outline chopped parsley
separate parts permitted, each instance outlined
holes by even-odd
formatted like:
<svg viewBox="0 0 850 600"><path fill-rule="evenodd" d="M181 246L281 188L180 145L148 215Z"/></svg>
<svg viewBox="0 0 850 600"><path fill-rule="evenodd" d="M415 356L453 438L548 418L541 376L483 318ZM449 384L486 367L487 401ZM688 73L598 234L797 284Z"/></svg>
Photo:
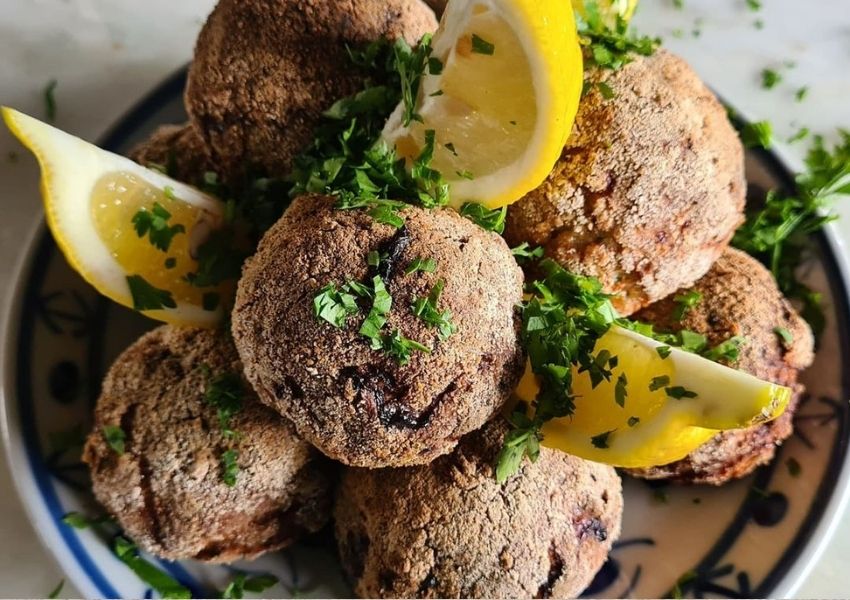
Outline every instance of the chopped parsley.
<svg viewBox="0 0 850 600"><path fill-rule="evenodd" d="M405 270L405 274L408 275L418 272L433 273L436 269L436 261L432 258L426 258L418 257L412 261Z"/></svg>
<svg viewBox="0 0 850 600"><path fill-rule="evenodd" d="M357 313L359 308L356 302L355 296L350 293L348 287L344 285L342 289L337 289L336 284L330 283L317 293L313 301L314 313L316 317L324 320L338 328L345 327L348 317Z"/></svg>
<svg viewBox="0 0 850 600"><path fill-rule="evenodd" d="M157 288L149 283L140 275L126 276L133 303L133 307L135 311L158 310L168 308L173 309L177 306L170 291Z"/></svg>
<svg viewBox="0 0 850 600"><path fill-rule="evenodd" d="M372 295L372 306L366 318L363 322L360 328L359 333L373 341L373 348L377 349L382 347L381 336L381 330L386 323L388 315L392 306L392 298L387 290L384 282L380 275L375 275L372 280L371 297Z"/></svg>
<svg viewBox="0 0 850 600"><path fill-rule="evenodd" d="M741 140L745 147L750 148L759 148L768 149L772 146L773 140L773 129L770 121L759 121L745 124L741 130L740 134Z"/></svg>
<svg viewBox="0 0 850 600"><path fill-rule="evenodd" d="M676 305L671 317L676 321L682 321L686 314L689 312L701 302L703 297L701 293L695 290L690 290L680 294L676 294L673 299Z"/></svg>
<svg viewBox="0 0 850 600"><path fill-rule="evenodd" d="M804 139L810 134L809 128L805 127L801 127L793 136L788 139L788 143L791 144Z"/></svg>
<svg viewBox="0 0 850 600"><path fill-rule="evenodd" d="M457 176L463 179L471 180L474 180L474 176L471 171L465 170L460 170L455 172Z"/></svg>
<svg viewBox="0 0 850 600"><path fill-rule="evenodd" d="M473 33L471 39L471 49L473 53L488 55L493 55L495 51L495 45L478 36L477 34Z"/></svg>
<svg viewBox="0 0 850 600"><path fill-rule="evenodd" d="M510 249L515 259L520 263L530 260L539 259L544 256L544 248L540 246L531 249L528 242L524 242L517 247Z"/></svg>
<svg viewBox="0 0 850 600"><path fill-rule="evenodd" d="M424 322L430 326L437 328L439 337L441 341L445 341L457 331L457 326L451 321L451 310L440 311L437 307L438 302L445 285L445 281L440 278L436 283L427 297L420 297L412 304L412 312Z"/></svg>
<svg viewBox="0 0 850 600"><path fill-rule="evenodd" d="M382 350L388 355L395 359L400 366L408 365L412 352L415 350L430 354L430 349L422 344L413 340L404 337L398 329L394 329L390 334L384 334L373 341L372 348Z"/></svg>
<svg viewBox="0 0 850 600"><path fill-rule="evenodd" d="M164 598L171 599L187 599L192 597L189 590L168 574L140 557L137 546L125 537L119 535L113 541L113 551L118 559L131 569L139 578L143 582L152 588Z"/></svg>
<svg viewBox="0 0 850 600"><path fill-rule="evenodd" d="M584 53L588 63L606 69L617 70L632 61L635 54L645 56L652 55L660 44L660 39L637 36L629 32L628 21L618 14L614 26L609 26L603 18L597 0L585 0L585 15L576 14L580 42L584 49Z"/></svg>
<svg viewBox="0 0 850 600"><path fill-rule="evenodd" d="M746 0L747 5L751 11L757 11L761 10L762 6L762 4L760 0Z"/></svg>
<svg viewBox="0 0 850 600"><path fill-rule="evenodd" d="M777 85L782 82L783 78L781 74L774 70L769 68L764 68L761 73L761 84L763 89L773 89Z"/></svg>
<svg viewBox="0 0 850 600"><path fill-rule="evenodd" d="M671 349L670 346L659 346L655 348L657 353L663 360L669 357L671 353Z"/></svg>
<svg viewBox="0 0 850 600"><path fill-rule="evenodd" d="M649 386L649 390L654 392L665 387L669 385L670 381L669 376L660 376L654 377L651 381Z"/></svg>
<svg viewBox="0 0 850 600"><path fill-rule="evenodd" d="M685 398L696 398L697 394L681 386L674 386L672 387L665 387L665 392L667 396L678 400Z"/></svg>
<svg viewBox="0 0 850 600"><path fill-rule="evenodd" d="M534 461L538 455L542 424L551 419L572 415L575 409L574 396L572 390L572 366L589 371L591 378L602 376L610 367L611 355L594 354L595 343L610 327L617 317L607 294L603 293L601 283L595 279L570 273L549 258L540 261L540 269L544 277L527 285L527 300L521 304L522 322L520 336L528 354L531 368L540 381L540 389L528 415L524 406L519 409L510 417L513 428L507 435L497 461L496 473L498 481L505 481L518 467L525 455Z"/></svg>
<svg viewBox="0 0 850 600"><path fill-rule="evenodd" d="M217 417L222 434L226 437L234 437L238 434L231 428L231 420L242 408L242 401L245 392L240 374L234 372L226 371L211 377L207 366L207 381L204 393L204 401L211 406L216 409Z"/></svg>
<svg viewBox="0 0 850 600"><path fill-rule="evenodd" d="M776 335L780 337L783 342L787 345L793 344L794 339L793 335L787 328L781 327L776 327L772 330Z"/></svg>
<svg viewBox="0 0 850 600"><path fill-rule="evenodd" d="M231 448L221 453L220 460L222 472L222 479L226 486L232 487L236 485L239 470L238 459L239 454L236 449Z"/></svg>
<svg viewBox="0 0 850 600"><path fill-rule="evenodd" d="M836 217L828 211L836 199L850 194L850 131L839 130L839 143L831 148L827 147L822 137L816 136L806 158L807 171L797 176L797 193L787 194L777 191L769 192L762 207L748 212L746 221L733 237L733 245L757 258L770 269L780 289L787 297L799 301L802 306L801 314L810 324L816 335L822 331L825 321L820 305L821 295L797 279L796 270L809 253L808 236L818 231Z"/></svg>
<svg viewBox="0 0 850 600"><path fill-rule="evenodd" d="M122 428L118 426L103 426L102 432L105 439L110 448L119 456L124 454L125 448L126 435Z"/></svg>
<svg viewBox="0 0 850 600"><path fill-rule="evenodd" d="M449 142L444 144L444 147L451 152L454 156L458 156L456 149L453 143Z"/></svg>
<svg viewBox="0 0 850 600"><path fill-rule="evenodd" d="M45 112L47 120L52 123L56 120L57 112L57 105L55 97L55 91L58 84L57 79L51 79L44 88L43 95L45 107Z"/></svg>
<svg viewBox="0 0 850 600"><path fill-rule="evenodd" d="M487 231L492 231L501 235L504 231L507 212L507 207L503 207L491 210L481 204L470 202L463 204L459 212L463 216L469 219Z"/></svg>
<svg viewBox="0 0 850 600"><path fill-rule="evenodd" d="M591 437L591 442L594 447L600 449L609 449L609 439L611 435L616 430L611 430L602 433L595 436Z"/></svg>
<svg viewBox="0 0 850 600"><path fill-rule="evenodd" d="M164 267L167 269L172 269L176 267L177 261L175 257L168 257L164 262Z"/></svg>
<svg viewBox="0 0 850 600"><path fill-rule="evenodd" d="M734 336L712 348L706 349L701 352L702 356L715 362L726 361L724 362L734 363L738 361L741 347L746 343L746 339L741 336Z"/></svg>
<svg viewBox="0 0 850 600"><path fill-rule="evenodd" d="M65 582L64 578L59 581L59 582L54 588L47 596L48 599L54 599L58 598L63 589Z"/></svg>
<svg viewBox="0 0 850 600"><path fill-rule="evenodd" d="M808 94L809 90L808 86L804 86L800 88L795 92L795 98L798 103L804 101Z"/></svg>
<svg viewBox="0 0 850 600"><path fill-rule="evenodd" d="M604 100L610 100L616 98L616 93L610 85L605 82L599 81L601 82L597 82L596 86L602 96Z"/></svg>
<svg viewBox="0 0 850 600"><path fill-rule="evenodd" d="M103 515L98 517L89 517L78 512L69 512L62 517L62 522L67 525L75 529L82 530L95 526L107 523L114 523L113 519L107 515Z"/></svg>
<svg viewBox="0 0 850 600"><path fill-rule="evenodd" d="M625 407L625 401L628 395L627 390L627 378L625 373L621 373L619 376L615 385L615 402L621 407Z"/></svg>
<svg viewBox="0 0 850 600"><path fill-rule="evenodd" d="M633 427L640 423L640 419L637 417L633 416L628 419L627 423L629 427Z"/></svg>
<svg viewBox="0 0 850 600"><path fill-rule="evenodd" d="M167 252L171 245L171 240L179 233L186 233L186 228L179 224L169 226L168 221L172 215L158 202L154 202L150 211L142 207L132 218L133 226L140 238L147 234L151 244L155 248ZM166 186L166 190L171 189Z"/></svg>
<svg viewBox="0 0 850 600"><path fill-rule="evenodd" d="M245 592L260 593L276 585L279 581L277 577L269 574L250 575L241 572L236 574L226 587L221 593L220 597L223 599L243 599Z"/></svg>

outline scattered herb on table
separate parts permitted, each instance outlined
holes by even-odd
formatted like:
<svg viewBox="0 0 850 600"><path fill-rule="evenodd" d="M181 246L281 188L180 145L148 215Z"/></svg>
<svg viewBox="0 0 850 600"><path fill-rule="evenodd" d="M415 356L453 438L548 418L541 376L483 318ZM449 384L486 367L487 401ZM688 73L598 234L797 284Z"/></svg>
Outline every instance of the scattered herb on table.
<svg viewBox="0 0 850 600"><path fill-rule="evenodd" d="M45 112L47 120L52 123L56 120L57 112L57 104L55 96L55 91L58 83L56 79L51 79L45 87L43 93L45 108Z"/></svg>
<svg viewBox="0 0 850 600"><path fill-rule="evenodd" d="M740 134L741 140L745 147L750 148L759 148L768 149L772 146L773 140L773 129L770 121L759 121L745 124L741 130Z"/></svg>
<svg viewBox="0 0 850 600"><path fill-rule="evenodd" d="M138 549L134 543L122 536L117 536L113 543L113 551L119 560L127 566L146 584L150 586L164 598L171 599L187 599L191 597L190 591L171 576L139 556Z"/></svg>
<svg viewBox="0 0 850 600"><path fill-rule="evenodd" d="M773 89L777 85L782 82L783 76L774 69L766 68L761 71L761 84L763 89Z"/></svg>
<svg viewBox="0 0 850 600"><path fill-rule="evenodd" d="M223 599L243 599L246 592L260 593L274 586L279 582L278 578L270 574L250 575L243 573L237 573L221 593L220 597Z"/></svg>

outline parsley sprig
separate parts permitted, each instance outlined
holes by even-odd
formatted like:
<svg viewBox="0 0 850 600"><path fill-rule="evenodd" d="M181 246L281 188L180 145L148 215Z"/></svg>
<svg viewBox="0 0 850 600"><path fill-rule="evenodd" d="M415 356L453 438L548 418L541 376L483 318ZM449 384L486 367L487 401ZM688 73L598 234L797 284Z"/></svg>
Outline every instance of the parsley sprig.
<svg viewBox="0 0 850 600"><path fill-rule="evenodd" d="M633 60L634 55L649 56L653 54L660 44L660 39L637 35L630 31L628 21L618 14L613 26L609 25L602 16L597 0L585 0L584 16L576 12L577 25L581 43L585 50L585 56L589 64L605 69L618 70Z"/></svg>
<svg viewBox="0 0 850 600"><path fill-rule="evenodd" d="M802 315L809 322L816 334L822 331L825 323L820 295L798 279L796 271L811 250L808 236L822 229L824 225L837 217L829 211L836 200L850 194L850 132L840 129L838 142L830 149L821 136L816 136L806 159L807 171L796 178L797 187L795 195L776 191L769 192L763 206L748 213L745 224L736 232L732 244L757 258L770 269L783 294L802 303Z"/></svg>

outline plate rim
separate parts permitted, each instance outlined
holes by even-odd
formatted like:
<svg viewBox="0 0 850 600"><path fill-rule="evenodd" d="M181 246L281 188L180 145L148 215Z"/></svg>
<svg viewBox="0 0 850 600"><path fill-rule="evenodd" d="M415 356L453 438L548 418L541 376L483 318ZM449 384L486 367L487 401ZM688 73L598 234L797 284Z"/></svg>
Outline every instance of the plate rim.
<svg viewBox="0 0 850 600"><path fill-rule="evenodd" d="M0 435L5 449L5 457L17 496L40 543L57 566L85 597L99 597L104 591L90 577L57 528L39 528L38 524L51 519L32 468L23 470L21 464L31 465L31 458L26 451L24 436L20 426L20 413L17 407L18 377L17 343L20 337L26 285L32 273L44 239L48 234L41 207L35 223L30 227L12 273L12 279L3 302L0 326L2 357L0 361ZM850 459L840 465L832 492L794 561L768 592L771 597L790 597L797 593L806 581L833 538L850 504ZM184 66L172 72L121 116L98 140L99 145L109 147L124 139L135 130L138 121L173 95L175 86L182 88L188 67ZM828 223L822 234L830 255L830 261L837 270L844 317L850 319L850 220L845 219ZM784 147L775 147L763 153L785 175L790 177L795 162ZM842 456L850 458L850 434L835 442L843 446ZM840 373L844 389L850 389L850 367ZM42 500L34 504L27 501L35 494Z"/></svg>

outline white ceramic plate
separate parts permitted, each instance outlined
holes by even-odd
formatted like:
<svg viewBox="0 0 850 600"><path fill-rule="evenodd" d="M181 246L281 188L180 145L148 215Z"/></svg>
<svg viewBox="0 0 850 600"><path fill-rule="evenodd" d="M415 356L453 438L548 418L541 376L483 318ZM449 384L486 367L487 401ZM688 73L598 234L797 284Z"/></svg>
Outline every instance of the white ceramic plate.
<svg viewBox="0 0 850 600"><path fill-rule="evenodd" d="M815 239L820 256L805 268L809 283L823 292L829 320L814 365L804 376L809 393L798 414L796 432L772 463L746 479L717 489L702 487L658 487L625 478L626 504L623 535L586 595L613 597L657 597L671 594L678 581L683 594L704 597L745 597L786 596L794 592L823 548L846 501L850 468L846 462L850 437L850 370L850 333L845 258L834 254L843 239L850 240L850 223L844 223ZM16 485L37 531L79 590L88 597L151 597L151 591L111 554L109 534L75 530L60 522L69 511L97 514L75 440L87 431L103 372L117 355L153 323L100 297L68 267L42 225L34 233L14 283L14 298L5 322L2 374L4 442ZM294 595L324 597L352 595L342 579L327 532L292 549L235 567L209 566L190 561L157 563L199 596L210 596L231 577L234 569L275 573L282 583L266 592L270 596ZM159 124L183 121L182 95L184 72L167 81L124 118L101 145L122 153ZM748 157L748 177L753 196L766 189L793 185L775 156L755 152ZM801 465L801 474L793 477L786 465L791 457Z"/></svg>

